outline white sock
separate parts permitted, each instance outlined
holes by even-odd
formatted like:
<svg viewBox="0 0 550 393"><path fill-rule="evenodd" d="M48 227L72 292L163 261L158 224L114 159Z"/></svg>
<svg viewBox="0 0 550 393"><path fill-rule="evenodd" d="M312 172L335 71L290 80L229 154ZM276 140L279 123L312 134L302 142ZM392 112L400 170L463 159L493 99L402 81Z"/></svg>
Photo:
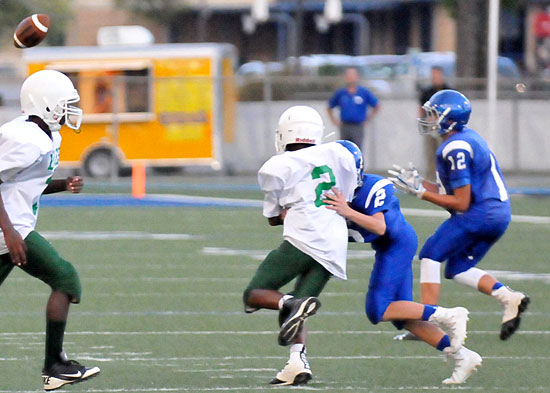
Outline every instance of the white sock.
<svg viewBox="0 0 550 393"><path fill-rule="evenodd" d="M420 283L429 283L440 284L440 272L441 264L439 261L435 261L427 258L423 258L420 262Z"/></svg>
<svg viewBox="0 0 550 393"><path fill-rule="evenodd" d="M305 347L304 344L294 344L290 346L290 354L294 353L295 352L300 352L304 349L305 351Z"/></svg>
<svg viewBox="0 0 550 393"><path fill-rule="evenodd" d="M458 283L475 289L477 290L480 279L488 273L478 268L473 267L465 271L454 276L453 280Z"/></svg>
<svg viewBox="0 0 550 393"><path fill-rule="evenodd" d="M293 297L292 295L283 295L280 299L278 303L278 308L281 309L282 309L283 306L285 301Z"/></svg>

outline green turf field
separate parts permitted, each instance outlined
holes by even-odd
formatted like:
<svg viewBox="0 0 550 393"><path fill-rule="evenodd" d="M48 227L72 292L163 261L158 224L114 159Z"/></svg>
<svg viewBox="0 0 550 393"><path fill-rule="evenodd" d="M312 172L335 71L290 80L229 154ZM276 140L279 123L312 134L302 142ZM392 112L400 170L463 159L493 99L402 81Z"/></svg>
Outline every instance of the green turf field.
<svg viewBox="0 0 550 393"><path fill-rule="evenodd" d="M241 299L242 291L265 253L280 244L281 228L269 228L257 209L125 208L42 208L38 228L80 272L84 288L83 302L72 309L65 346L70 355L83 363L102 367L101 375L87 382L62 389L69 392L264 392L285 389L270 387L267 383L286 362L288 350L277 345L277 317L275 312L263 311L250 315L244 315ZM307 387L291 389L333 392L415 392L454 389L441 386L440 381L451 375L452 363L445 363L437 351L421 343L391 341L395 331L390 324L371 325L363 313L364 295L373 261L368 246L353 245L348 264L348 282L332 281L321 296L323 308L307 322L311 333L308 350L314 378ZM494 273L513 288L528 292L533 300L519 332L505 343L498 339L500 311L494 300L448 281L444 283L442 305L465 305L471 312L467 345L484 356L483 366L460 390L483 392L550 392L550 304L547 300L550 281L550 224L513 223L505 236L481 264L484 269L506 272ZM45 285L15 270L0 289L0 392L40 392L43 349L44 307L48 291ZM514 214L550 215L550 199L522 198L513 200ZM441 218L407 217L418 232L420 243L441 223ZM431 206L412 198L403 198L403 206L427 208ZM101 240L101 235L118 236L117 240ZM74 238L86 231L88 239ZM149 233L167 235L150 238ZM418 265L415 261L415 279L418 275ZM523 275L510 272L532 273Z"/></svg>

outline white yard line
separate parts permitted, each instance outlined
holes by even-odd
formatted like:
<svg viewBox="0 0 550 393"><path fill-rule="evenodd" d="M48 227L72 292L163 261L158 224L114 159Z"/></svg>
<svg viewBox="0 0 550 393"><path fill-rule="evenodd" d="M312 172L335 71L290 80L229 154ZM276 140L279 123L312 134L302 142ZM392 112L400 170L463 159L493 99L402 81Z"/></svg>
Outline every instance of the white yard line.
<svg viewBox="0 0 550 393"><path fill-rule="evenodd" d="M126 392L130 393L183 392L217 392L232 391L239 392L243 391L253 392L257 391L261 392L282 390L287 391L349 391L353 392L358 391L376 392L393 391L413 391L442 390L442 386L408 386L382 387L362 386L364 387L348 386L338 387L332 386L314 387L310 386L282 387L258 386L220 387L191 387L187 386L168 388L127 388L91 389L75 390L74 388L70 389L70 393L113 393ZM485 388L464 386L456 387L452 386L452 390L469 391L485 391ZM37 393L43 391L39 390L29 391L25 390L0 390L0 393ZM504 391L508 389L491 388L491 391Z"/></svg>
<svg viewBox="0 0 550 393"><path fill-rule="evenodd" d="M176 316L203 317L207 316L228 317L243 317L247 315L242 311L197 311L175 310L166 310L164 311L72 311L71 315L83 317L85 316L100 317L145 317L168 316ZM364 317L365 313L359 310L355 311L328 311L322 312L322 316L351 317ZM41 315L44 311L0 311L0 317L4 316L22 316ZM502 311L471 311L470 315L486 316L491 315L502 315ZM540 317L549 317L550 313L544 312L535 312L527 311L525 315ZM263 310L254 315L256 316L271 317L276 315L273 311L267 310Z"/></svg>
<svg viewBox="0 0 550 393"><path fill-rule="evenodd" d="M229 204L237 206L241 206L261 208L263 205L263 201L259 200L247 199L227 198L211 197L191 196L172 194L151 194L148 196L161 200L168 201L187 202L218 203L226 205ZM444 210L409 208L402 208L403 213L410 216L425 217L447 218L450 214ZM512 215L512 221L514 222L536 224L550 224L550 216Z"/></svg>
<svg viewBox="0 0 550 393"><path fill-rule="evenodd" d="M256 260L263 260L271 250L257 250L239 249L235 249L220 247L203 247L202 251L204 255L227 256L244 256L249 257ZM374 258L375 252L371 250L348 250L348 259L363 259Z"/></svg>
<svg viewBox="0 0 550 393"><path fill-rule="evenodd" d="M174 362L209 361L215 362L220 361L247 361L270 360L288 360L288 356L263 356L259 355L255 356L186 356L164 357L132 356L127 357L123 356L118 357L114 356L108 358L75 353L79 359L88 361L107 362L132 361L137 362L157 362L161 363ZM367 355L339 356L314 356L308 355L308 358L317 360L338 361L365 360L379 360L383 359L408 361L413 360L443 360L444 354L433 351L434 355L389 355L385 354ZM550 356L510 356L484 355L483 359L505 361L511 360L550 361ZM28 360L28 357L13 357L9 358L0 358L0 361L19 361Z"/></svg>
<svg viewBox="0 0 550 393"><path fill-rule="evenodd" d="M169 233L153 233L137 231L45 231L40 234L50 240L184 240L199 239L199 236L187 234Z"/></svg>
<svg viewBox="0 0 550 393"><path fill-rule="evenodd" d="M213 335L242 336L272 335L278 333L274 330L262 331L231 331L226 331L93 331L65 332L66 336L182 336L186 335L195 336L209 336ZM392 330L383 331L379 330L375 331L328 331L312 330L307 333L315 335L395 335L396 332ZM26 336L44 336L45 332L0 332L0 338L16 338ZM515 333L517 335L550 335L550 331L545 330L531 331L520 330ZM475 330L467 332L470 334L483 335L493 335L499 332L495 330Z"/></svg>
<svg viewBox="0 0 550 393"><path fill-rule="evenodd" d="M423 209L415 208L401 208L403 214L407 216L418 217L447 218L451 215L448 212L444 210ZM542 216L520 215L512 215L512 222L520 223L539 224L550 224L550 216Z"/></svg>

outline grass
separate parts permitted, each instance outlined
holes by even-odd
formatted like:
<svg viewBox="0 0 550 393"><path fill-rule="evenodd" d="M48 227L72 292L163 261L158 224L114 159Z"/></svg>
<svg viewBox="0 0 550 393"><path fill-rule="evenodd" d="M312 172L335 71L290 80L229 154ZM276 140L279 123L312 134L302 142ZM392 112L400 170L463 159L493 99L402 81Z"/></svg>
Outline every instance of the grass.
<svg viewBox="0 0 550 393"><path fill-rule="evenodd" d="M70 355L84 363L102 367L101 375L92 381L65 388L69 392L195 392L212 391L265 392L274 391L267 383L286 362L289 352L276 344L277 318L275 312L263 311L250 315L243 314L241 294L260 261L257 256L279 246L282 229L268 227L260 211L252 209L128 208L42 208L38 230L44 233L59 231L137 231L168 234L182 233L194 236L187 240L120 239L116 240L51 240L55 247L76 266L83 282L84 292L82 303L72 308L65 345ZM321 297L323 308L307 323L311 332L308 350L314 378L307 387L292 390L316 390L330 392L388 392L450 390L439 383L452 372L452 364L443 362L438 352L421 343L391 341L395 331L390 324L371 325L363 313L364 296L373 259L349 259L348 282L331 280ZM481 267L489 270L526 272L534 275L515 277L502 273L502 281L516 289L529 292L532 303L519 332L505 343L498 340L499 308L494 300L448 281L444 282L441 305L465 305L471 312L467 345L484 356L484 366L464 385L463 390L507 392L529 391L550 392L550 304L545 297L549 292L550 225L513 223L505 236L482 262ZM49 290L45 285L16 269L0 288L0 393L39 391L43 352L44 306ZM550 199L521 197L513 200L514 214L550 214ZM442 220L437 218L407 217L418 233L421 244ZM429 208L428 204L404 196L402 206ZM367 245L351 245L352 250L369 250ZM221 255L221 249L233 250L233 255ZM414 262L415 283L418 277L418 264Z"/></svg>

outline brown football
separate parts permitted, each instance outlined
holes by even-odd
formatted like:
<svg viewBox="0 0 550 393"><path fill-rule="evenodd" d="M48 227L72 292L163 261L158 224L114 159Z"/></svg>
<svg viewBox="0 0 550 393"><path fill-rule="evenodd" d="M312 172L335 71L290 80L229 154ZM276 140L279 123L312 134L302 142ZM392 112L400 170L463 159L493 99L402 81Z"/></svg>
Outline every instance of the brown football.
<svg viewBox="0 0 550 393"><path fill-rule="evenodd" d="M17 27L14 34L14 45L18 48L28 48L37 45L46 37L50 23L50 18L44 14L35 14L22 20Z"/></svg>

